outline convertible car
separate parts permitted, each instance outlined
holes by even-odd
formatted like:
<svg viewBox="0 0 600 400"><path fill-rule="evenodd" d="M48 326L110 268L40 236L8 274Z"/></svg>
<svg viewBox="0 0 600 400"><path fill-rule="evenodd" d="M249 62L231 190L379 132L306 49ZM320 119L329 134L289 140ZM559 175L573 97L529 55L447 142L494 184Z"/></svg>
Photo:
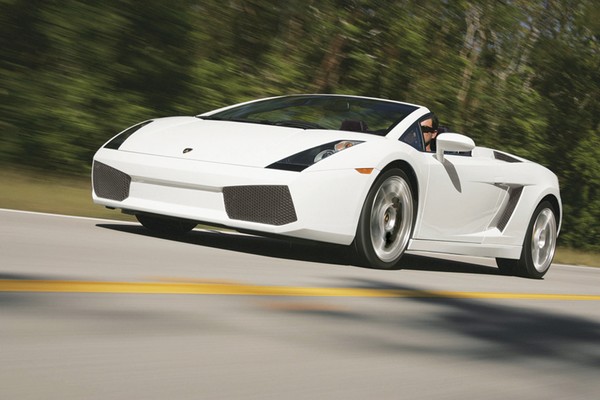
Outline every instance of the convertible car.
<svg viewBox="0 0 600 400"><path fill-rule="evenodd" d="M405 251L421 251L492 257L505 273L540 279L548 270L553 259L562 211L557 177L546 168L506 152L476 146L472 139L458 133L444 133L437 136L435 152L426 152L421 123L433 117L431 111L422 106L389 100L343 95L292 95L252 101L223 108L195 116L171 117L149 120L130 127L109 140L95 154L92 168L93 202L134 215L144 227L160 233L185 234L199 223L232 228L241 232L298 238L350 246L361 265L383 269L396 269Z"/></svg>

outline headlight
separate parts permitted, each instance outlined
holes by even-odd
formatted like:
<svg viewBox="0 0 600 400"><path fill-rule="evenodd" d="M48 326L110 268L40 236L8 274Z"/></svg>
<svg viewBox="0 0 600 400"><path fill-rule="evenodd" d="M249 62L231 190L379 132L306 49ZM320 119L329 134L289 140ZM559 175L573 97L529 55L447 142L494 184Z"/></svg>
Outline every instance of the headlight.
<svg viewBox="0 0 600 400"><path fill-rule="evenodd" d="M104 147L106 148L118 150L121 145L134 133L138 130L154 121L150 120L138 124L131 127L122 132L107 143Z"/></svg>
<svg viewBox="0 0 600 400"><path fill-rule="evenodd" d="M332 155L358 144L363 143L362 141L357 141L343 140L329 143L309 149L285 158L272 164L267 166L266 168L287 170L292 171L301 171L314 164Z"/></svg>

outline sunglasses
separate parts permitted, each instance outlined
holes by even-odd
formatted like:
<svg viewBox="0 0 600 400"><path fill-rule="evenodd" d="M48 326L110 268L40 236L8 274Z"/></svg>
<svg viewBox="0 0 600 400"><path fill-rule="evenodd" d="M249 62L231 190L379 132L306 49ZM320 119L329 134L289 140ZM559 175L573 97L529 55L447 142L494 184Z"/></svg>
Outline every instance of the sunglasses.
<svg viewBox="0 0 600 400"><path fill-rule="evenodd" d="M431 127L425 126L421 126L421 129L423 133L432 133L437 131L436 129Z"/></svg>

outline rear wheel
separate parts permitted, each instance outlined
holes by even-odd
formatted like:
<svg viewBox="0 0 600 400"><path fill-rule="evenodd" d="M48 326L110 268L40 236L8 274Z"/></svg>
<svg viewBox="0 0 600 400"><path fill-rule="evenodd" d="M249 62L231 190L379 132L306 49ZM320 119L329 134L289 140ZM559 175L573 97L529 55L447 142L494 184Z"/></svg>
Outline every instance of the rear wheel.
<svg viewBox="0 0 600 400"><path fill-rule="evenodd" d="M141 224L146 228L152 231L160 234L175 235L182 235L192 230L197 224L193 221L171 218L147 214L136 214L136 217Z"/></svg>
<svg viewBox="0 0 600 400"><path fill-rule="evenodd" d="M412 189L408 177L405 172L399 169L391 169L383 174L376 180L367 197L361 213L354 245L355 249L360 260L365 266L382 269L395 269L405 250L412 233L414 223L415 207Z"/></svg>
<svg viewBox="0 0 600 400"><path fill-rule="evenodd" d="M520 259L518 260L504 259L500 258L496 259L499 269L505 273L517 275L530 278L539 279L543 277L549 269L555 252L557 239L557 223L555 213L550 203L545 200L536 208L526 234Z"/></svg>

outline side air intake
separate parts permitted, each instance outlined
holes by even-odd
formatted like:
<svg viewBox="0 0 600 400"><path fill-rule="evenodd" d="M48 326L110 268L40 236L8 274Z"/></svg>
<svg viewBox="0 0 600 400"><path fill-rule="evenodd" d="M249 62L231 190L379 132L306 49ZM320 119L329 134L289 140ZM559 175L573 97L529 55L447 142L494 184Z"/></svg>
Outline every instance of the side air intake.
<svg viewBox="0 0 600 400"><path fill-rule="evenodd" d="M511 163L517 163L521 162L520 160L507 154L496 151L493 152L495 159Z"/></svg>
<svg viewBox="0 0 600 400"><path fill-rule="evenodd" d="M229 218L233 219L260 223L279 226L293 222L297 220L296 213L288 186L278 185L257 185L255 186L232 186L223 188L223 193L226 212Z"/></svg>
<svg viewBox="0 0 600 400"><path fill-rule="evenodd" d="M119 201L125 200L129 195L129 191L131 180L130 176L118 170L97 161L93 163L93 169L92 178L94 191L98 197Z"/></svg>
<svg viewBox="0 0 600 400"><path fill-rule="evenodd" d="M509 191L509 197L507 205L505 209L498 222L497 227L502 232L506 227L510 218L514 212L515 209L523 191L523 187L519 187L517 188L511 188Z"/></svg>

